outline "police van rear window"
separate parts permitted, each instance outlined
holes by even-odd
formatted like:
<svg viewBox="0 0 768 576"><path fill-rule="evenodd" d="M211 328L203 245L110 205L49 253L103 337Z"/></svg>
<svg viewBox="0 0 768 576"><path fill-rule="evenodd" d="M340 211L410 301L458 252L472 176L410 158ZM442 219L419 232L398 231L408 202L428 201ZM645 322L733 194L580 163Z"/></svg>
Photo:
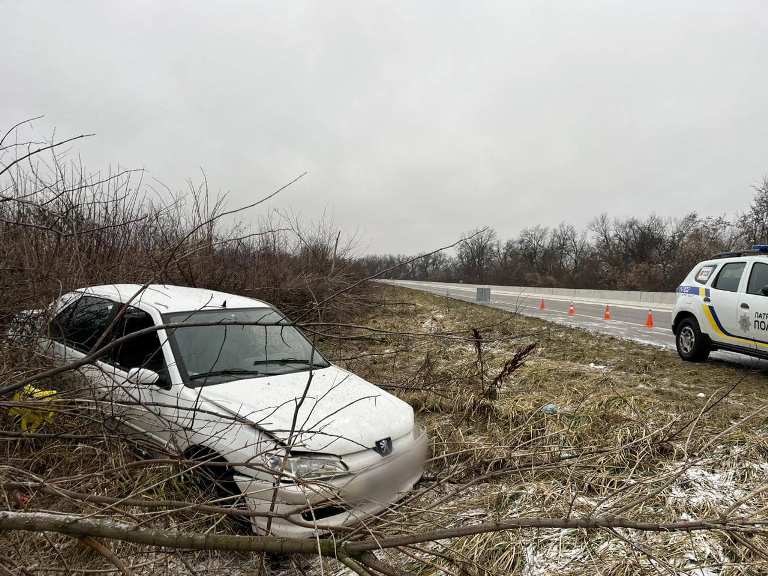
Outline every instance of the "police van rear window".
<svg viewBox="0 0 768 576"><path fill-rule="evenodd" d="M707 265L702 267L697 273L695 277L695 280L697 283L704 284L709 280L716 265L712 264L713 265Z"/></svg>

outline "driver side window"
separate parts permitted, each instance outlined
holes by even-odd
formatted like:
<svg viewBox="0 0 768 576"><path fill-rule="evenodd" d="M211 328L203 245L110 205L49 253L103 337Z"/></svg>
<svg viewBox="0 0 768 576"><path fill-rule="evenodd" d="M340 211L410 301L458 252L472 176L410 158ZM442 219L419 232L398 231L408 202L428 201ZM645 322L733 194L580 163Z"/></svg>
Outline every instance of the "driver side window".
<svg viewBox="0 0 768 576"><path fill-rule="evenodd" d="M153 331L127 340L116 347L112 352L112 362L121 369L127 371L132 368L145 368L155 371L163 377L166 371L161 345L157 332ZM154 326L152 318L145 311L129 306L115 327L113 334L113 340L133 333Z"/></svg>
<svg viewBox="0 0 768 576"><path fill-rule="evenodd" d="M737 292L746 263L744 262L732 262L724 265L720 271L712 287L715 289L732 292Z"/></svg>

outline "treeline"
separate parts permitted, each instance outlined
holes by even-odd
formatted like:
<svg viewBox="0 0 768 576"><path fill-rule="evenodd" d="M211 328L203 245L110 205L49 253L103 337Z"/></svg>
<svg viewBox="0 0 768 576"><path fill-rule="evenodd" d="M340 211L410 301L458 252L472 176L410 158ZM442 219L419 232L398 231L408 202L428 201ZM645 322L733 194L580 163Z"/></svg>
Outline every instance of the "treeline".
<svg viewBox="0 0 768 576"><path fill-rule="evenodd" d="M756 190L753 202L746 210L732 219L724 217L702 217L693 212L678 219L666 219L653 215L646 218L613 219L604 214L598 217L583 231L565 222L553 228L537 226L525 228L515 239L501 240L495 230L488 228L471 232L453 254L437 253L396 269L386 278L488 284L660 291L673 290L696 263L718 253L768 242L768 178ZM408 258L400 255L367 256L362 261L370 273L391 267Z"/></svg>

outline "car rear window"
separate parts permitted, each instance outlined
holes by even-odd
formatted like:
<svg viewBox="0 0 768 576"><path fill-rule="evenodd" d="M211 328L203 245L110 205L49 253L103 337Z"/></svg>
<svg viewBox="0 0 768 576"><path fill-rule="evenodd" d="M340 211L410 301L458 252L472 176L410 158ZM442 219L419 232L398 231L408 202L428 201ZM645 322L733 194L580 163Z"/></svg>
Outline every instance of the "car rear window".
<svg viewBox="0 0 768 576"><path fill-rule="evenodd" d="M739 285L746 263L744 262L732 262L724 265L720 271L713 285L713 288L724 291L737 292Z"/></svg>
<svg viewBox="0 0 768 576"><path fill-rule="evenodd" d="M98 340L102 333L106 330L117 311L118 305L110 300L91 296L81 296L70 304L51 321L50 328L50 333L53 339L58 341L65 345L87 353Z"/></svg>
<svg viewBox="0 0 768 576"><path fill-rule="evenodd" d="M704 266L700 268L695 277L695 280L697 283L704 284L709 280L713 271L716 267L715 263Z"/></svg>

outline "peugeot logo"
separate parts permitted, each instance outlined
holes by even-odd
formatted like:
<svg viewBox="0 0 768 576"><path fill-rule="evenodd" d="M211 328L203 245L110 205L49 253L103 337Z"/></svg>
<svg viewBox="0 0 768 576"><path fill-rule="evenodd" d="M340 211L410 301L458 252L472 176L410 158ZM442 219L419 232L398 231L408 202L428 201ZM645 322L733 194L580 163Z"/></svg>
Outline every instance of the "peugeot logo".
<svg viewBox="0 0 768 576"><path fill-rule="evenodd" d="M387 437L376 441L373 449L379 454L384 457L392 453L393 447L392 441L391 437Z"/></svg>

